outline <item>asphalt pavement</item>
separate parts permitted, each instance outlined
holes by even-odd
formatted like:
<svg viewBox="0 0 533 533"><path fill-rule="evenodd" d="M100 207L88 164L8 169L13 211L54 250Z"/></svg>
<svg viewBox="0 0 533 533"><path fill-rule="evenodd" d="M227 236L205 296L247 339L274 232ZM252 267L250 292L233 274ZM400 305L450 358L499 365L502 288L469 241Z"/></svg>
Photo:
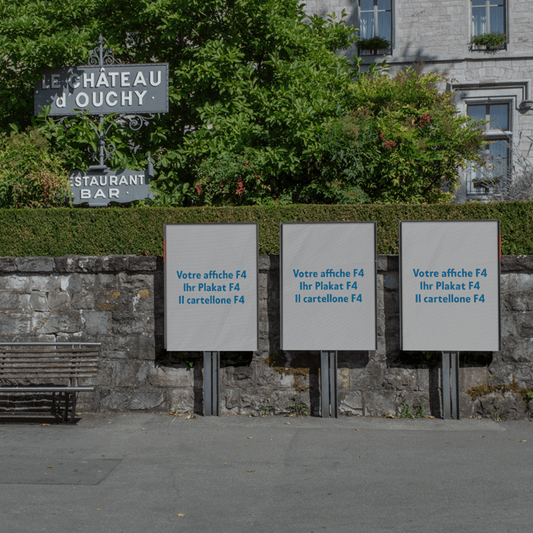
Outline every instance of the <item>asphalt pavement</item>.
<svg viewBox="0 0 533 533"><path fill-rule="evenodd" d="M533 423L478 420L445 421L434 419L401 420L346 417L335 419L274 417L256 418L241 416L199 417L193 419L157 414L81 414L76 425L49 424L50 420L0 418L0 533L45 532L175 533L179 532L220 533L288 532L292 533L395 532L415 533L464 532L472 533L533 532Z"/></svg>

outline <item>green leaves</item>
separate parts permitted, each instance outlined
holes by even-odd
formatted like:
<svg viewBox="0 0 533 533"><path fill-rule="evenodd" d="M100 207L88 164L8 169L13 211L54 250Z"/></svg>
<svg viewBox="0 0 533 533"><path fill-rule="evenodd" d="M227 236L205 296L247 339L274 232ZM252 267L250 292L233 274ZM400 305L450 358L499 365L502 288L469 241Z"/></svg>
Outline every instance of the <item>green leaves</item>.
<svg viewBox="0 0 533 533"><path fill-rule="evenodd" d="M33 123L33 87L43 68L85 64L101 33L117 58L127 63L165 62L169 64L169 89L170 113L156 117L148 126L136 132L112 126L107 139L117 147L110 167L143 168L148 153L152 154L157 179L153 184L158 202L164 205L192 205L282 201L303 201L302 190L316 190L315 154L320 137L330 119L342 115L344 96L351 80L348 63L338 55L337 50L347 48L354 38L354 32L343 23L312 16L310 23L304 23L305 13L297 0L91 0L61 0L55 1L17 0L0 4L0 130L7 131L10 124L16 124L20 132ZM97 139L84 116L68 119L59 125L43 117L36 122L53 150L62 153L67 170L84 169L94 162L86 147L96 148ZM225 179L228 185L225 195L199 196L194 186L198 182L207 184L208 175L214 180ZM261 179L244 175L246 194L236 197L239 163L249 157Z"/></svg>
<svg viewBox="0 0 533 533"><path fill-rule="evenodd" d="M49 207L64 206L69 203L70 197L68 175L62 165L63 159L57 154L50 154L48 141L35 128L21 133L15 133L11 136L0 135L0 207L6 208L15 207Z"/></svg>
<svg viewBox="0 0 533 533"><path fill-rule="evenodd" d="M451 93L439 92L436 85L445 80L442 76L435 74L419 75L411 69L392 78L387 75L361 76L359 80L351 85L348 97L352 110L350 116L335 123L322 139L319 161L320 172L328 180L337 175L348 184L359 187L370 202L391 203L436 203L450 201L457 186L459 169L474 161L479 161L479 152L484 143L482 134L475 123L468 118L459 116L451 101ZM338 149L343 156L339 158Z"/></svg>

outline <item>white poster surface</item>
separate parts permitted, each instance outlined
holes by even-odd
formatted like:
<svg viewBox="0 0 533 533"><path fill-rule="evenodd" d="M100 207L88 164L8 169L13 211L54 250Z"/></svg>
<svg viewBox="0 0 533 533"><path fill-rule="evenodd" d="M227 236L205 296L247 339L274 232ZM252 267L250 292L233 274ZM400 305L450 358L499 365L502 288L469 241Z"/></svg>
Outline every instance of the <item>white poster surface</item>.
<svg viewBox="0 0 533 533"><path fill-rule="evenodd" d="M281 274L282 278L281 311L282 332L281 347L285 350L376 350L376 226L374 222L333 222L329 223L285 223L281 225Z"/></svg>
<svg viewBox="0 0 533 533"><path fill-rule="evenodd" d="M177 224L165 225L165 348L170 351L257 351L257 318L258 229L255 223L237 224Z"/></svg>
<svg viewBox="0 0 533 533"><path fill-rule="evenodd" d="M410 351L498 351L500 347L500 284L499 255L499 220L474 220L470 221L413 221L400 223L401 326L402 349Z"/></svg>

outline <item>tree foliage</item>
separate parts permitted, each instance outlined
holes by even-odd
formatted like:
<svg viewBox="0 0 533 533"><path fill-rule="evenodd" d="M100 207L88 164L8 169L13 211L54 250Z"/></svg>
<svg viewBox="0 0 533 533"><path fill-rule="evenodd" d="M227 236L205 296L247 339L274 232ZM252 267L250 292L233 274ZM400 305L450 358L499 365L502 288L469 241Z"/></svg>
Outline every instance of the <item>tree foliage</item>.
<svg viewBox="0 0 533 533"><path fill-rule="evenodd" d="M362 77L351 85L346 104L350 111L347 116L335 122L323 139L319 157L319 167L325 180L333 182L337 176L339 186L345 190L359 188L364 196L365 201L387 203L432 203L450 201L459 183L459 171L473 162L480 162L480 151L484 144L483 134L479 127L480 123L459 115L452 101L453 95L447 91L439 91L438 87L445 79L439 74L420 74L410 69L391 77L387 75Z"/></svg>
<svg viewBox="0 0 533 533"><path fill-rule="evenodd" d="M21 133L9 136L0 133L0 208L19 207L50 207L66 205L70 198L68 173L61 165L61 158L57 154L51 155L48 141L34 128Z"/></svg>
<svg viewBox="0 0 533 533"><path fill-rule="evenodd" d="M156 117L149 126L135 133L117 126L110 129L108 138L117 148L110 167L144 168L148 152L155 160L159 203L176 205L216 205L299 201L304 196L314 199L314 174L309 172L309 166L330 118L342 116L342 100L350 80L348 64L335 52L346 47L354 40L353 32L343 24L314 17L306 22L302 4L295 0L57 0L11 0L0 5L0 129L19 132L32 123L33 87L43 68L85 64L101 33L117 58L126 63L168 62L170 75L169 86L170 113ZM43 118L35 123L56 149L65 153L68 169L86 168L90 163L85 149L89 143L96 150L96 138L85 115L58 123ZM104 128L113 119L108 116Z"/></svg>

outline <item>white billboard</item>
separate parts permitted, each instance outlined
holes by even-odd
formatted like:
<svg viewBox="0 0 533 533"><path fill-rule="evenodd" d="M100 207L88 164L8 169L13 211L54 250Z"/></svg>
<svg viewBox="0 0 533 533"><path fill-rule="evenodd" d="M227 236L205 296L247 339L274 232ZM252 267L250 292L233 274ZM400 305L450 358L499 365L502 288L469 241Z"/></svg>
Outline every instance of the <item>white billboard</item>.
<svg viewBox="0 0 533 533"><path fill-rule="evenodd" d="M401 334L401 349L411 351L498 351L500 347L500 261L499 220L474 220L470 221L405 221L400 223Z"/></svg>
<svg viewBox="0 0 533 533"><path fill-rule="evenodd" d="M165 224L165 348L170 351L257 351L257 318L258 228L256 223L231 224Z"/></svg>
<svg viewBox="0 0 533 533"><path fill-rule="evenodd" d="M281 250L281 346L283 350L317 350L326 351L349 350L376 350L376 222L332 222L328 223L283 223L280 228Z"/></svg>

